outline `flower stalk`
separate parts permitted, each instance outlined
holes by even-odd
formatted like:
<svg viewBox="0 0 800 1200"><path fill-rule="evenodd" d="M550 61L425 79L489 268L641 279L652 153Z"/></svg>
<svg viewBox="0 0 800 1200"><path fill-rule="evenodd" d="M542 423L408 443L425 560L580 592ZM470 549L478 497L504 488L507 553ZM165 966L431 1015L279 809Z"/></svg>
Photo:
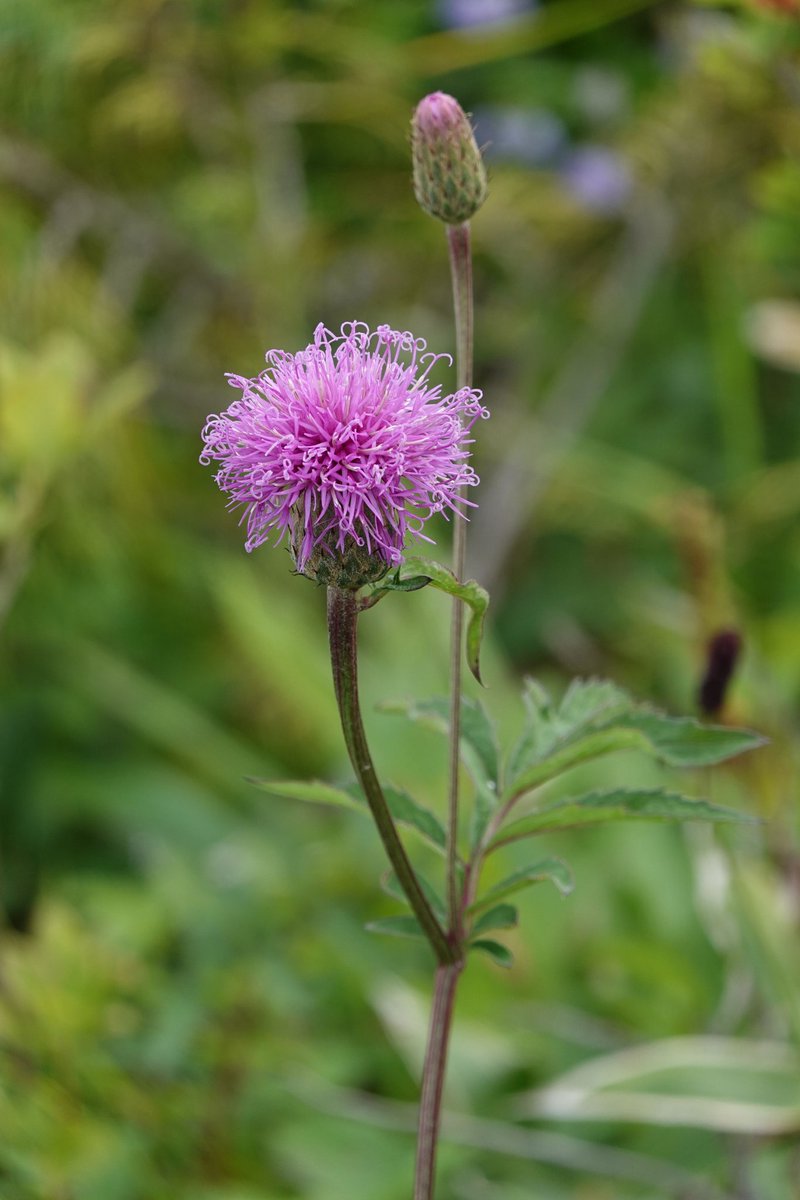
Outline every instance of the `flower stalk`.
<svg viewBox="0 0 800 1200"><path fill-rule="evenodd" d="M460 941L461 933L461 910L457 881L457 848L460 762L460 722L464 607L462 601L455 597L453 602L450 651L450 726L447 847L448 906L451 932ZM452 283L456 337L457 389L471 387L473 354L473 300L470 225L466 222L459 225L448 225L447 231ZM454 525L453 550L453 571L458 581L463 583L466 549L466 522L456 521Z"/></svg>
<svg viewBox="0 0 800 1200"><path fill-rule="evenodd" d="M463 947L465 904L459 889L457 865L457 845L459 821L460 739L464 610L462 601L455 597L451 617L448 804L446 835L447 887L449 922L448 933L451 944L460 948L460 960L450 965L439 965L436 975L422 1080L414 1190L414 1200L432 1200L434 1195L436 1162L448 1052L459 978L464 966ZM447 226L455 318L457 389L471 387L473 356L473 302L470 228L468 222ZM453 571L458 581L463 581L466 549L466 522L456 521L454 526ZM463 886L468 887L469 868Z"/></svg>
<svg viewBox="0 0 800 1200"><path fill-rule="evenodd" d="M334 685L344 738L351 762L368 804L387 855L412 909L440 964L452 964L458 961L458 952L442 927L421 889L415 873L400 839L375 770L361 716L358 691L357 652L357 632L358 602L354 591L330 586L327 591L329 641Z"/></svg>
<svg viewBox="0 0 800 1200"><path fill-rule="evenodd" d="M412 158L415 196L423 210L445 223L452 279L456 342L457 390L471 388L473 356L473 303L470 219L487 197L487 181L482 159L468 118L454 98L438 91L422 99L412 119ZM448 790L446 837L448 932L450 943L459 948L459 961L437 969L422 1083L414 1200L433 1200L436 1159L447 1058L458 980L463 967L464 926L472 866L468 864L461 895L459 890L458 855L462 662L464 634L464 612L462 600L454 598L451 622ZM466 522L455 521L453 541L453 572L459 582L463 582L466 552ZM455 499L463 499L463 490Z"/></svg>

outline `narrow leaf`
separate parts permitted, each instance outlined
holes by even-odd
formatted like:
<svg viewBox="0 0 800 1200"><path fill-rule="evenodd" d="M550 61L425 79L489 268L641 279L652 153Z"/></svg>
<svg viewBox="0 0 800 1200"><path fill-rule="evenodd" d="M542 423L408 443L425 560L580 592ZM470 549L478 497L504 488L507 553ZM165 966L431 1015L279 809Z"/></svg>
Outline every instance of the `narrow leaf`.
<svg viewBox="0 0 800 1200"><path fill-rule="evenodd" d="M347 808L368 815L368 807L362 791L357 783L352 783L343 788L338 788L321 781L277 781L247 777L247 781L261 790L278 797ZM395 820L419 834L427 843L443 853L446 845L446 835L443 825L433 813L415 800L405 790L389 785L384 785L383 790L390 811Z"/></svg>
<svg viewBox="0 0 800 1200"><path fill-rule="evenodd" d="M383 784L382 789L390 812L396 821L413 830L439 851L444 852L446 845L446 834L443 826L437 817L428 809L413 798L407 791L389 784ZM367 803L357 782L347 786L351 796L357 801L357 807L363 812Z"/></svg>
<svg viewBox="0 0 800 1200"><path fill-rule="evenodd" d="M430 584L431 580L427 575L414 576L401 579L398 572L395 573L379 582L372 591L371 596L381 595L390 591L409 592L420 590Z"/></svg>
<svg viewBox="0 0 800 1200"><path fill-rule="evenodd" d="M422 557L410 557L398 568L397 577L400 582L426 576L435 588L465 601L471 611L466 632L466 650L468 665L477 682L482 683L479 661L484 622L490 596L474 579L460 583L451 571L438 562Z"/></svg>
<svg viewBox="0 0 800 1200"><path fill-rule="evenodd" d="M359 803L349 792L320 781L277 781L246 777L246 781L263 791L275 796L307 802L344 807L352 810L363 811L363 803Z"/></svg>
<svg viewBox="0 0 800 1200"><path fill-rule="evenodd" d="M446 834L443 826L435 814L418 802L405 790L386 784L383 790L390 811L395 820L414 829L438 850L444 851L446 846Z"/></svg>
<svg viewBox="0 0 800 1200"><path fill-rule="evenodd" d="M381 918L369 923L365 927L367 931L391 936L427 940L416 918L406 914Z"/></svg>
<svg viewBox="0 0 800 1200"><path fill-rule="evenodd" d="M620 727L636 730L648 741L652 755L668 765L679 767L697 767L716 764L745 751L757 748L766 742L760 734L750 730L702 724L691 718L672 718L656 711L640 710L621 717L618 723Z"/></svg>
<svg viewBox="0 0 800 1200"><path fill-rule="evenodd" d="M661 789L645 790L616 789L612 791L591 793L578 797L559 801L526 816L502 829L490 845L490 849L523 838L545 832L553 832L588 825L629 820L670 821L703 820L719 823L754 823L754 819L737 811L719 806L702 799L695 799Z"/></svg>
<svg viewBox="0 0 800 1200"><path fill-rule="evenodd" d="M429 585L431 581L429 577L425 575L415 576L400 579L398 572L398 577L390 586L392 590L408 592L419 590Z"/></svg>
<svg viewBox="0 0 800 1200"><path fill-rule="evenodd" d="M476 936L485 932L501 929L508 929L516 927L518 923L518 910L511 904L501 904L492 908L479 917L472 928L472 935Z"/></svg>
<svg viewBox="0 0 800 1200"><path fill-rule="evenodd" d="M436 890L424 876L415 870L416 877L422 891L435 914L443 924L447 924L447 912L444 902ZM409 903L405 893L395 873L391 870L381 880L383 889L394 898L405 904Z"/></svg>
<svg viewBox="0 0 800 1200"><path fill-rule="evenodd" d="M514 872L490 889L471 906L467 913L471 915L522 889L544 881L551 881L563 895L567 895L574 889L574 882L570 868L562 859L550 857Z"/></svg>
<svg viewBox="0 0 800 1200"><path fill-rule="evenodd" d="M479 950L486 954L498 965L506 969L510 969L513 965L514 960L513 955L508 948L497 942L491 939L478 939L470 944L470 949Z"/></svg>

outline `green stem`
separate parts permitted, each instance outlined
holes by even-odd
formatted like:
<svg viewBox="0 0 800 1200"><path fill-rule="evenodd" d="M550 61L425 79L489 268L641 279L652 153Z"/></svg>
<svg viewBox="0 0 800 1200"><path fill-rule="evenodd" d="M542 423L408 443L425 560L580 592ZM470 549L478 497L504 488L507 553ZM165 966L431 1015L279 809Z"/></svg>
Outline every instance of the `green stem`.
<svg viewBox="0 0 800 1200"><path fill-rule="evenodd" d="M458 948L458 960L439 965L436 975L428 1039L423 1069L414 1193L414 1200L433 1200L437 1151L447 1058L458 980L464 965L461 948L463 935L463 909L458 887L457 856L460 749L461 687L463 639L463 602L454 598L451 623L449 776L446 854L449 925L449 944ZM472 271L469 223L447 227L453 292L456 338L457 388L471 386L473 326ZM463 582L466 545L466 521L458 517L454 520L453 571L459 582Z"/></svg>
<svg viewBox="0 0 800 1200"><path fill-rule="evenodd" d="M370 809L388 857L412 909L440 964L453 964L459 959L459 955L435 915L422 890L400 839L376 773L367 742L359 705L357 662L357 629L358 603L354 592L333 587L328 587L328 630L334 684L344 737L350 759Z"/></svg>
<svg viewBox="0 0 800 1200"><path fill-rule="evenodd" d="M453 295L456 337L457 388L472 386L473 362L473 301L471 239L469 222L447 228Z"/></svg>
<svg viewBox="0 0 800 1200"><path fill-rule="evenodd" d="M449 926L451 934L457 942L461 937L460 899L458 894L457 869L458 806L459 800L461 684L464 610L462 601L454 598L451 622L450 663L450 729L447 843L446 849ZM471 246L469 222L455 226L447 226L447 232L452 282L456 339L457 389L471 386L473 355L473 303ZM463 582L466 550L466 520L454 517L453 570L458 582Z"/></svg>
<svg viewBox="0 0 800 1200"><path fill-rule="evenodd" d="M437 967L429 1034L423 1070L414 1194L414 1200L432 1200L434 1194L436 1159L447 1058L457 985L463 965L462 961Z"/></svg>

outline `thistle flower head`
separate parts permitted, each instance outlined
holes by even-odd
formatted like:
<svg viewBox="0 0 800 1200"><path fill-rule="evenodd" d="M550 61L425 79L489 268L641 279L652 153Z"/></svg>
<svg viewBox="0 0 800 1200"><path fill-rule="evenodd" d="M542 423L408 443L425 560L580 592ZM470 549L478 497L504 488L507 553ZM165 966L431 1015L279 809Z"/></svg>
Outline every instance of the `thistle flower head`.
<svg viewBox="0 0 800 1200"><path fill-rule="evenodd" d="M425 341L382 325L373 332L361 322L343 324L339 335L319 324L309 347L294 354L274 349L266 354L267 368L253 380L229 374L229 383L242 393L224 413L210 416L203 433L205 446L200 462L219 462L216 480L232 507L242 506L247 525L246 548L251 552L275 531L279 542L287 534L298 570L322 582L353 589L382 576L391 564L399 563L407 534L431 541L422 528L433 512L457 511L470 502L458 496L461 488L479 482L469 460L467 432L477 418L487 416L479 392L466 388L446 397L427 377L436 361L447 356L426 353Z"/></svg>
<svg viewBox="0 0 800 1200"><path fill-rule="evenodd" d="M485 201L488 191L485 167L469 119L457 101L446 93L436 92L428 95L418 104L412 119L411 135L414 191L419 205L430 215L448 224L460 224L469 220Z"/></svg>

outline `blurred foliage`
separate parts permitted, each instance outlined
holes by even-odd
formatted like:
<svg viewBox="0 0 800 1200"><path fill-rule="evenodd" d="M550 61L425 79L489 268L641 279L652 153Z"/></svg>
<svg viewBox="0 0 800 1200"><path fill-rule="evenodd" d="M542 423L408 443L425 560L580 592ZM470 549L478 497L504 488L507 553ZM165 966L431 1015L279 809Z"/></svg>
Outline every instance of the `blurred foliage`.
<svg viewBox="0 0 800 1200"><path fill-rule="evenodd" d="M692 711L710 633L735 626L746 647L724 717L766 733L769 748L697 780L697 791L766 818L755 833L602 828L571 839L575 894L527 893L510 976L477 961L465 977L449 1098L455 1117L442 1158L442 1200L601 1200L699 1195L791 1200L798 1175L796 1057L800 1028L800 863L796 803L800 690L800 24L792 0L697 4L588 0L482 6L495 23L459 29L459 5L373 0L0 0L0 897L0 1195L3 1200L398 1200L407 1196L413 1147L409 1123L426 1017L429 962L418 946L369 937L362 925L396 909L376 885L381 865L374 833L358 816L289 805L248 788L243 776L348 778L326 666L322 597L276 551L245 558L238 529L197 458L203 418L227 403L223 372L256 373L268 346L301 347L318 321L382 320L450 346L449 285L441 230L416 210L409 185L407 118L421 93L442 86L473 110L491 163L491 200L475 221L478 378L493 414L477 450L482 502L470 529L473 572L495 597L484 671L494 712L513 731L521 676L531 671L559 690L569 675L603 673L676 713ZM390 597L363 622L366 704L445 690L447 609L441 597ZM446 767L435 734L377 714L370 728L385 773L436 807ZM640 1043L644 1061L662 1038L681 1050L671 1082L639 1084L617 1055ZM673 1126L651 1101L630 1121L607 1093L640 1087L683 1095L690 1124ZM699 1035L718 1037L714 1071L753 1069L735 1088L693 1057ZM556 1101L573 1069L592 1116L578 1125ZM616 759L592 774L592 785L623 785L634 768ZM511 847L493 882L525 863Z"/></svg>

